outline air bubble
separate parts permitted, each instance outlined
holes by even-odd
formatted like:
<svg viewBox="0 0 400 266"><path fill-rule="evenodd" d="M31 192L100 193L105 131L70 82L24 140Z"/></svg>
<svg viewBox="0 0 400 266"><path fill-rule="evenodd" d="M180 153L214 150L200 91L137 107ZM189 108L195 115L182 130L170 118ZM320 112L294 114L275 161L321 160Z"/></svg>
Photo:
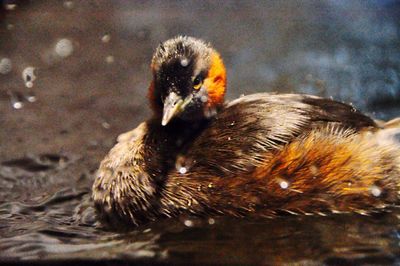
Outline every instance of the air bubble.
<svg viewBox="0 0 400 266"><path fill-rule="evenodd" d="M209 224L211 225L215 224L215 219L211 218L209 218L208 221Z"/></svg>
<svg viewBox="0 0 400 266"><path fill-rule="evenodd" d="M12 63L10 59L8 58L2 58L0 61L0 73L3 74L9 74L7 73L11 72L12 68Z"/></svg>
<svg viewBox="0 0 400 266"><path fill-rule="evenodd" d="M73 52L74 49L73 46L72 42L68 39L62 39L58 41L55 47L55 51L57 55L64 58L70 56Z"/></svg>

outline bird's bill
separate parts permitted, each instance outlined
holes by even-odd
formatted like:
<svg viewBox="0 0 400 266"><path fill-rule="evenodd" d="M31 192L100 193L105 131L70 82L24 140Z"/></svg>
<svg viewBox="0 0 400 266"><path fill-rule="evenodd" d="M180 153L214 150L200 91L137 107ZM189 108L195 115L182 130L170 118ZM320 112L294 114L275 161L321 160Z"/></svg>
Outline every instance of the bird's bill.
<svg viewBox="0 0 400 266"><path fill-rule="evenodd" d="M164 105L163 113L162 122L161 121L162 126L166 126L173 118L180 114L191 101L192 99L192 95L189 96L184 99L180 96L174 92L169 93L169 94L165 100Z"/></svg>

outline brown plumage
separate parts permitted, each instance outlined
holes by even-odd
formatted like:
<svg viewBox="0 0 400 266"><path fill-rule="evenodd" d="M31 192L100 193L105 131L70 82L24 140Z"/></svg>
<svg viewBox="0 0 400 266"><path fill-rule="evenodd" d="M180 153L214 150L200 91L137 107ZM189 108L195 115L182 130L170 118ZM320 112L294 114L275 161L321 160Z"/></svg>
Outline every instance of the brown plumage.
<svg viewBox="0 0 400 266"><path fill-rule="evenodd" d="M189 37L177 37L162 44L157 48L152 62L153 78L149 98L155 114L152 118L131 131L120 136L117 144L101 163L93 187L93 198L100 218L113 226L122 222L135 225L162 217L170 217L185 213L200 215L273 216L283 213L312 214L324 214L334 212L350 212L369 213L396 204L398 200L400 169L400 146L397 138L400 133L399 123L395 121L377 125L373 120L346 104L313 96L290 94L283 95L262 93L245 96L228 103L223 103L226 81L225 70L219 55L208 43Z"/></svg>

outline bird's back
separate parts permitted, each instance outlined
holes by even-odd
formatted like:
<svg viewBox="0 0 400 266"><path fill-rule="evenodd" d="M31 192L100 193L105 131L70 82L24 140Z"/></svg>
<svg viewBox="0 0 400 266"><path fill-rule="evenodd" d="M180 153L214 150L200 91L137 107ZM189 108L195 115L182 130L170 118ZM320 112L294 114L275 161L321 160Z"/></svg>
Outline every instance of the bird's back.
<svg viewBox="0 0 400 266"><path fill-rule="evenodd" d="M167 178L164 196L169 200L175 198L174 204L195 213L211 211L236 215L273 215L281 211L303 213L316 213L350 211L366 212L370 210L385 207L396 202L399 189L400 167L400 154L399 143L395 138L396 134L400 134L400 126L389 129L380 129L373 120L345 104L312 96L294 95L277 95L262 93L242 97L229 103L225 107L181 155L187 162L188 172L182 173L177 169L172 169ZM185 206L189 200L191 207Z"/></svg>
<svg viewBox="0 0 400 266"><path fill-rule="evenodd" d="M335 101L312 96L293 94L277 94L259 93L241 97L228 103L209 124L205 129L191 144L187 152L187 156L196 158L198 166L202 165L210 170L223 176L233 173L246 173L265 160L265 152L272 152L280 149L285 145L293 141L299 136L320 128L333 127L339 129L351 129L355 131L368 130L376 130L377 126L373 120L359 112L352 107Z"/></svg>

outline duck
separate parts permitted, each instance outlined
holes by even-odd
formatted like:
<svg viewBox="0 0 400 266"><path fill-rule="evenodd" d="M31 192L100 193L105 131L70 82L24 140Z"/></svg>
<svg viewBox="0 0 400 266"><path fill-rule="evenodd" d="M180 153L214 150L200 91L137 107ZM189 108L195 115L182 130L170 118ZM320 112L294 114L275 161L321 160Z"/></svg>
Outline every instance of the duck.
<svg viewBox="0 0 400 266"><path fill-rule="evenodd" d="M225 95L227 84L226 70L221 56L210 43L193 37L177 36L162 43L156 48L151 61L152 80L148 90L148 97L153 115L134 129L119 136L117 143L101 162L94 179L92 197L99 221L109 226L131 225L136 226L163 218L177 217L184 214L202 217L221 216L271 218L286 215L325 215L339 213L353 213L368 214L390 209L398 204L400 187L400 118L386 123L372 119L350 105L330 99L310 95L296 94L255 93L226 102Z"/></svg>

